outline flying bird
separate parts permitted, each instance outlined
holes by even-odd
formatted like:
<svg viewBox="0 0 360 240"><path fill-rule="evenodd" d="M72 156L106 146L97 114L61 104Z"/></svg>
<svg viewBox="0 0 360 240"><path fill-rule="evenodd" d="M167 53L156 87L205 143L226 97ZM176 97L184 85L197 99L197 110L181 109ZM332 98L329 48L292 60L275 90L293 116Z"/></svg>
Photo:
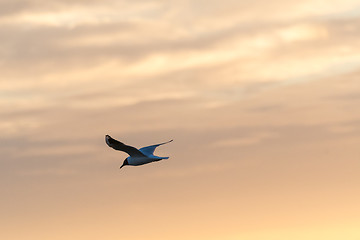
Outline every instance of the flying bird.
<svg viewBox="0 0 360 240"><path fill-rule="evenodd" d="M130 155L130 156L125 159L120 167L120 169L124 166L128 165L135 166L141 165L153 162L162 160L163 159L167 159L170 157L164 157L154 156L153 154L156 148L157 147L164 144L172 142L173 140L166 142L158 144L148 146L138 149L132 146L127 145L115 139L108 135L105 135L105 140L108 146L116 150L122 151L125 152Z"/></svg>

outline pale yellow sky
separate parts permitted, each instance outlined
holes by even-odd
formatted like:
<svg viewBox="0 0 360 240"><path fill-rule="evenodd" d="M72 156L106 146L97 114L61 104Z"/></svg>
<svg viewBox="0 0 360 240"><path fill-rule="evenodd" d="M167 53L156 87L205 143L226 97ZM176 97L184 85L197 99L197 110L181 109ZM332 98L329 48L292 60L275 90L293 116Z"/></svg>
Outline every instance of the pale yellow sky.
<svg viewBox="0 0 360 240"><path fill-rule="evenodd" d="M358 240L360 236L360 174L360 113L358 109L360 105L360 1L321 0L185 1L176 0L166 1L65 0L59 1L17 0L0 2L0 147L1 159L0 238L12 240L111 240L115 239L264 240ZM170 156L169 160L143 166L118 168L127 155L108 148L103 140L106 133L136 148L173 139L173 143L160 147L156 152L162 156Z"/></svg>

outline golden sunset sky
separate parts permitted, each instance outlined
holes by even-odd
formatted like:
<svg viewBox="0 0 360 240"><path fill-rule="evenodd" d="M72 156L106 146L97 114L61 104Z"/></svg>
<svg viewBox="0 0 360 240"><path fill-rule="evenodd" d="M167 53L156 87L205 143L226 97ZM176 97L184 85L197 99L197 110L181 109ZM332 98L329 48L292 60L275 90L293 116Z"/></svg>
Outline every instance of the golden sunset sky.
<svg viewBox="0 0 360 240"><path fill-rule="evenodd" d="M0 169L1 173L0 222L0 239L11 240L243 240L360 240L360 0L354 0L202 0L118 0L2 0L0 4ZM172 143L159 147L155 152L170 159L138 167L118 168L128 154L110 149L104 142L105 133L136 148L175 139Z"/></svg>

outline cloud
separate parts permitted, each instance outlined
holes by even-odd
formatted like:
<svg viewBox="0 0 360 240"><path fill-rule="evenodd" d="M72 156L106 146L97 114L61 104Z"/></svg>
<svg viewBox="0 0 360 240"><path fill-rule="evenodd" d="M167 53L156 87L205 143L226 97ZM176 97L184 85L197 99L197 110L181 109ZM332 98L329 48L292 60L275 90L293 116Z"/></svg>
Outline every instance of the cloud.
<svg viewBox="0 0 360 240"><path fill-rule="evenodd" d="M8 58L3 64L4 73L8 72L15 63L27 72L37 73L57 68L66 69L76 69L76 66L86 68L94 68L104 64L104 58L107 62L111 61L130 74L154 74L163 73L157 71L171 71L217 64L238 60L243 64L251 65L247 62L251 58L258 62L264 61L276 54L297 54L308 51L312 59L316 53L310 54L313 49L311 45L326 45L316 51L325 50L331 48L337 50L336 46L329 44L326 26L318 24L307 25L296 23L286 26L277 26L260 28L256 31L244 31L235 27L227 30L198 36L176 36L169 38L165 33L169 32L170 26L148 26L144 24L121 23L96 26L79 27L73 30L65 29L42 28L28 32L17 32L9 29L2 34L5 38L3 48L4 57ZM311 66L322 66L325 62L321 65L310 63ZM274 75L275 70L266 74L267 75ZM328 57L321 61L328 61ZM321 71L319 67L314 71ZM298 70L292 74L299 74ZM254 72L252 68L247 71ZM28 67L31 60L31 68ZM309 67L305 66L303 70Z"/></svg>
<svg viewBox="0 0 360 240"><path fill-rule="evenodd" d="M247 146L256 145L272 139L273 137L274 139L274 135L273 133L269 133L264 132L260 133L255 133L254 135L248 136L241 138L237 138L227 139L221 140L215 143L215 146L220 147L229 147L227 146L236 147Z"/></svg>
<svg viewBox="0 0 360 240"><path fill-rule="evenodd" d="M167 22L161 21L171 16L179 20L171 10L168 15L165 10L175 6L151 2L149 5L142 3L137 13L137 5L132 7L134 16L145 16L140 21L130 17L123 21L110 14L114 9L92 9L97 4L85 6L80 3L72 10L67 12L72 19L80 11L98 18L92 11L109 11L109 21L97 22L81 22L71 27L61 24L56 26L39 24L29 28L16 28L6 24L0 33L4 40L0 50L3 60L0 65L4 77L9 80L1 83L2 88L10 91L21 88L42 93L56 90L60 90L76 94L85 94L105 79L109 85L122 86L137 79L156 79L188 71L205 71L198 76L206 79L209 84L215 83L215 78L204 72L216 67L218 76L224 79L216 85L245 87L244 82L281 82L309 78L321 78L325 72L333 75L335 71L353 70L358 64L359 60L356 48L357 41L353 30L340 30L343 29L356 29L356 19L349 20L343 27L340 20L322 21L311 21L311 19L293 19L287 23L276 20L265 23L260 20L253 23L233 21L229 24L213 26L209 23L205 28L195 28L198 22L194 21L192 30L181 21ZM158 17L141 13L142 9L157 9L162 12ZM195 92L191 89L195 78L191 76L187 80L190 89L183 92ZM213 12L218 3L212 2L208 11ZM50 15L61 20L61 10L56 16L49 10ZM212 15L205 11L203 14L206 19ZM184 6L184 11L190 5L189 1ZM234 9L242 7L235 4ZM223 11L229 11L228 6ZM282 4L282 0L276 3Z"/></svg>
<svg viewBox="0 0 360 240"><path fill-rule="evenodd" d="M6 136L50 132L64 138L79 128L92 127L98 121L109 124L108 129L118 126L111 120L105 120L103 116L112 116L126 127L123 131L147 130L150 123L155 129L181 127L194 129L198 128L215 127L219 124L234 127L239 125L262 126L265 118L272 114L265 124L277 126L290 123L307 125L349 121L355 115L343 114L342 105L337 102L332 106L327 105L323 108L317 94L328 96L324 87L336 81L323 80L311 90L304 87L300 95L296 89L286 86L304 81L317 80L333 75L337 78L346 77L343 73L355 71L360 63L358 48L358 18L335 18L337 12L347 11L358 3L350 1L340 7L337 2L315 12L309 8L311 2L274 1L270 7L275 11L283 10L278 14L264 14L269 12L268 6L262 5L263 1L230 1L225 4L215 1L209 1L204 9L201 1L142 2L138 5L128 1L103 3L95 1L85 4L81 1L55 1L42 5L35 1L17 2L4 6L3 11L8 12L0 19L2 44L0 48L0 68L2 73L0 105L3 118L0 123L0 128ZM295 103L289 107L283 100L292 95ZM145 117L131 110L132 106L146 113ZM169 121L161 124L157 122L158 116ZM191 114L194 119L184 119L180 116ZM218 111L216 119L212 121L213 111ZM80 124L76 122L84 118L89 122ZM324 2L316 1L316 6L323 6ZM252 99L251 103L243 104L246 99ZM346 88L343 95L350 96ZM100 134L105 128L94 131ZM236 114L238 107L242 114ZM63 132L53 130L59 127ZM133 120L137 128L131 126ZM180 118L171 118L171 114ZM283 11L288 6L290 11ZM68 129L63 127L69 123ZM268 106L282 106L273 108Z"/></svg>

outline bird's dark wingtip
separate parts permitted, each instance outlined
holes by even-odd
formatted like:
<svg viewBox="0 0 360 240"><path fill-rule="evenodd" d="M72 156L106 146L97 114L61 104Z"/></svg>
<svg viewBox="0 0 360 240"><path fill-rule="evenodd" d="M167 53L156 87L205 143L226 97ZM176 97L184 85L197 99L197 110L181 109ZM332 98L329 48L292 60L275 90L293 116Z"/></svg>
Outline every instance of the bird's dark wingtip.
<svg viewBox="0 0 360 240"><path fill-rule="evenodd" d="M109 135L105 135L105 141L108 145L111 144L110 142L112 139Z"/></svg>

